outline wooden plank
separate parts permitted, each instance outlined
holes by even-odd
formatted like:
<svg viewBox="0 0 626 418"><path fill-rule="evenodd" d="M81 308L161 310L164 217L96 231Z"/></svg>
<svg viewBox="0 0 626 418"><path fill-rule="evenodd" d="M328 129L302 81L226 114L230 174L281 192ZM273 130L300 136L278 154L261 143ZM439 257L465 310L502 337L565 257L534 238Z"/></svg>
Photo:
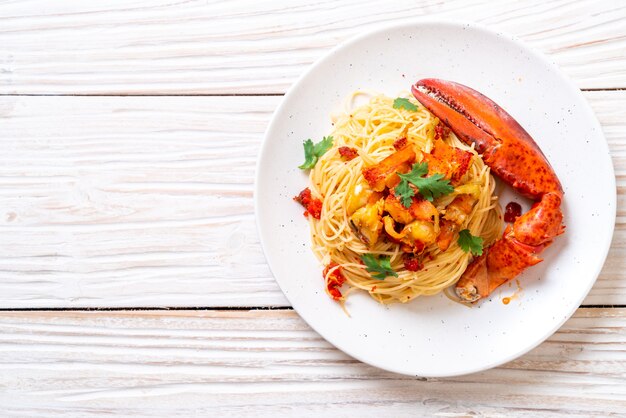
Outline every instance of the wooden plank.
<svg viewBox="0 0 626 418"><path fill-rule="evenodd" d="M338 351L313 331L292 311L184 311L80 312L2 312L0 316L0 404L6 416L102 416L174 417L197 416L269 416L279 414L305 417L326 416L431 416L454 417L477 416L520 416L581 417L618 415L626 410L626 309L581 309L555 335L525 356L496 369L461 377L440 379L415 378L393 374L363 364Z"/></svg>
<svg viewBox="0 0 626 418"><path fill-rule="evenodd" d="M267 121L279 98L143 97L4 97L0 101L4 110L0 131L3 151L0 155L0 255L1 307L134 306L174 306L283 305L287 303L274 281L258 243L252 198L256 156Z"/></svg>
<svg viewBox="0 0 626 418"><path fill-rule="evenodd" d="M198 94L283 92L310 64L339 42L378 25L423 16L474 21L517 36L555 61L583 88L626 87L626 28L623 23L626 16L626 7L619 1L572 0L519 2L515 0L493 2L488 0L424 1L398 0L390 2L371 0L260 2L249 0L185 2L133 0L110 0L94 2L49 2L40 0L0 3L0 94Z"/></svg>
<svg viewBox="0 0 626 418"><path fill-rule="evenodd" d="M266 264L255 229L252 196L256 157L267 122L281 97L5 97L0 98L0 270L0 308L66 307L247 306L288 306ZM626 91L586 92L606 132L616 169L619 193L617 229L610 255L599 279L585 304L626 304L626 280L623 273L626 256Z"/></svg>
<svg viewBox="0 0 626 418"><path fill-rule="evenodd" d="M626 109L622 100L626 95L623 91L606 95L602 92L589 92L585 93L588 100L600 122L609 146L616 176L617 196L617 213L615 231L611 247L607 259L598 279L589 295L585 300L584 304L597 304L622 305L626 304L626 277L624 273L626 269L626 122Z"/></svg>

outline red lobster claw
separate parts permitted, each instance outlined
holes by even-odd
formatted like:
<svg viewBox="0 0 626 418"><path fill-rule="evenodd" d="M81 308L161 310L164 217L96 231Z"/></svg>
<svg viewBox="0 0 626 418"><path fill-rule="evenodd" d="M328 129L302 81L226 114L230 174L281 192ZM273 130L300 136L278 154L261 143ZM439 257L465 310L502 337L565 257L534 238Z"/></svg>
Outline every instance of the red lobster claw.
<svg viewBox="0 0 626 418"><path fill-rule="evenodd" d="M470 264L456 285L456 293L463 300L474 302L489 295L497 287L515 277L527 268L543 260L537 255L564 231L563 216L560 209L563 193L561 184L549 162L535 142L513 117L493 101L475 90L458 83L437 79L422 79L412 86L412 93L428 110L449 126L459 139L469 145L473 144L485 162L495 174L521 194L536 201L532 209L517 219L515 223L505 231L504 235Z"/></svg>

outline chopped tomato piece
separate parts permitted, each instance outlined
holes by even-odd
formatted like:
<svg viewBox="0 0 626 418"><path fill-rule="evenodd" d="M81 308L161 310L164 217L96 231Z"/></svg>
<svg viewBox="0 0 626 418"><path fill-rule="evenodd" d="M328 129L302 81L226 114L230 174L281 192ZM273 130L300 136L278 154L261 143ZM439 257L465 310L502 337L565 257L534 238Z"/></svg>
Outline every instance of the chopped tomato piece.
<svg viewBox="0 0 626 418"><path fill-rule="evenodd" d="M305 209L304 216L306 217L310 215L316 219L320 219L322 207L322 200L318 199L312 197L311 192L309 188L306 188L300 192L298 196L294 197L294 201L300 203Z"/></svg>
<svg viewBox="0 0 626 418"><path fill-rule="evenodd" d="M435 126L435 139L438 140L442 140L448 137L450 133L450 129L444 124L440 122Z"/></svg>
<svg viewBox="0 0 626 418"><path fill-rule="evenodd" d="M413 271L413 272L421 270L423 268L423 264L419 258L412 255L406 254L405 253L404 260L404 264L405 268L409 271Z"/></svg>
<svg viewBox="0 0 626 418"><path fill-rule="evenodd" d="M408 142L406 137L403 137L398 139L393 143L393 147L398 151L404 148L408 145Z"/></svg>
<svg viewBox="0 0 626 418"><path fill-rule="evenodd" d="M311 192L309 188L304 188L295 198L294 196L294 201L295 201L306 207L312 198L311 196Z"/></svg>
<svg viewBox="0 0 626 418"><path fill-rule="evenodd" d="M335 262L331 262L323 271L323 277L326 281L326 285L328 292L334 300L340 300L342 296L340 289L343 284L345 283L346 279L342 272L342 268ZM336 268L334 267L338 267L329 274L328 274L331 269Z"/></svg>
<svg viewBox="0 0 626 418"><path fill-rule="evenodd" d="M521 205L515 202L510 202L506 205L504 217L505 222L510 223L514 223L516 220L521 214Z"/></svg>
<svg viewBox="0 0 626 418"><path fill-rule="evenodd" d="M357 157L358 153L356 149L351 147L343 146L341 147L339 147L338 151L344 161L349 161Z"/></svg>
<svg viewBox="0 0 626 418"><path fill-rule="evenodd" d="M307 212L314 218L319 220L321 216L322 205L322 201L318 199L313 199L307 207Z"/></svg>

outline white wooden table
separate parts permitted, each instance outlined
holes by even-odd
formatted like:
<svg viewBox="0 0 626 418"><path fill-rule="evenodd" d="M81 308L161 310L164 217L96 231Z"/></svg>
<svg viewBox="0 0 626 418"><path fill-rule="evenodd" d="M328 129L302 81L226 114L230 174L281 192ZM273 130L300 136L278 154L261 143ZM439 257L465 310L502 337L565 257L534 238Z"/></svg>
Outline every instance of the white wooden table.
<svg viewBox="0 0 626 418"><path fill-rule="evenodd" d="M101 0L96 2L0 1L0 314L0 415L5 416L307 416L626 416L626 43L626 4L622 1L419 1L321 0L314 2ZM603 126L615 165L619 195L616 231L605 267L584 304L554 336L530 353L497 369L458 378L418 379L392 374L364 365L333 348L299 319L279 290L266 264L255 229L252 194L256 157L269 117L294 79L333 45L374 25L423 15L472 20L515 35L549 56L581 87Z"/></svg>

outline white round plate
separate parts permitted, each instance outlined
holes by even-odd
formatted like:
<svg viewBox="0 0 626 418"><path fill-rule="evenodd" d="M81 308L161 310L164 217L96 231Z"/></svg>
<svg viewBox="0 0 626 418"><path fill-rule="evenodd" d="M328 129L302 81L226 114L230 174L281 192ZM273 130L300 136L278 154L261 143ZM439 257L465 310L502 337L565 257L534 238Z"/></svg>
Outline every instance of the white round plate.
<svg viewBox="0 0 626 418"><path fill-rule="evenodd" d="M361 361L397 373L430 377L461 375L494 367L522 355L549 337L569 318L586 296L602 267L611 241L615 219L616 189L613 169L607 145L598 122L580 91L553 63L511 37L475 25L421 20L384 27L357 37L336 47L311 67L292 87L275 113L266 133L258 164L255 197L257 220L262 245L273 274L293 307L307 323L332 344ZM563 208L567 230L543 254L545 261L520 275L521 293L506 306L501 299L516 292L517 286L505 285L473 309L453 302L442 295L418 298L406 304L380 305L364 293L351 294L347 302L350 318L323 291L322 267L310 249L309 230L302 208L291 199L307 185L307 174L298 169L303 160L303 141L310 137L317 141L332 130L330 115L353 90L370 89L394 97L401 91L408 91L412 83L427 76L460 82L485 94L512 114L537 142L552 164L564 187L565 195ZM515 196L508 192L500 197L503 206Z"/></svg>

